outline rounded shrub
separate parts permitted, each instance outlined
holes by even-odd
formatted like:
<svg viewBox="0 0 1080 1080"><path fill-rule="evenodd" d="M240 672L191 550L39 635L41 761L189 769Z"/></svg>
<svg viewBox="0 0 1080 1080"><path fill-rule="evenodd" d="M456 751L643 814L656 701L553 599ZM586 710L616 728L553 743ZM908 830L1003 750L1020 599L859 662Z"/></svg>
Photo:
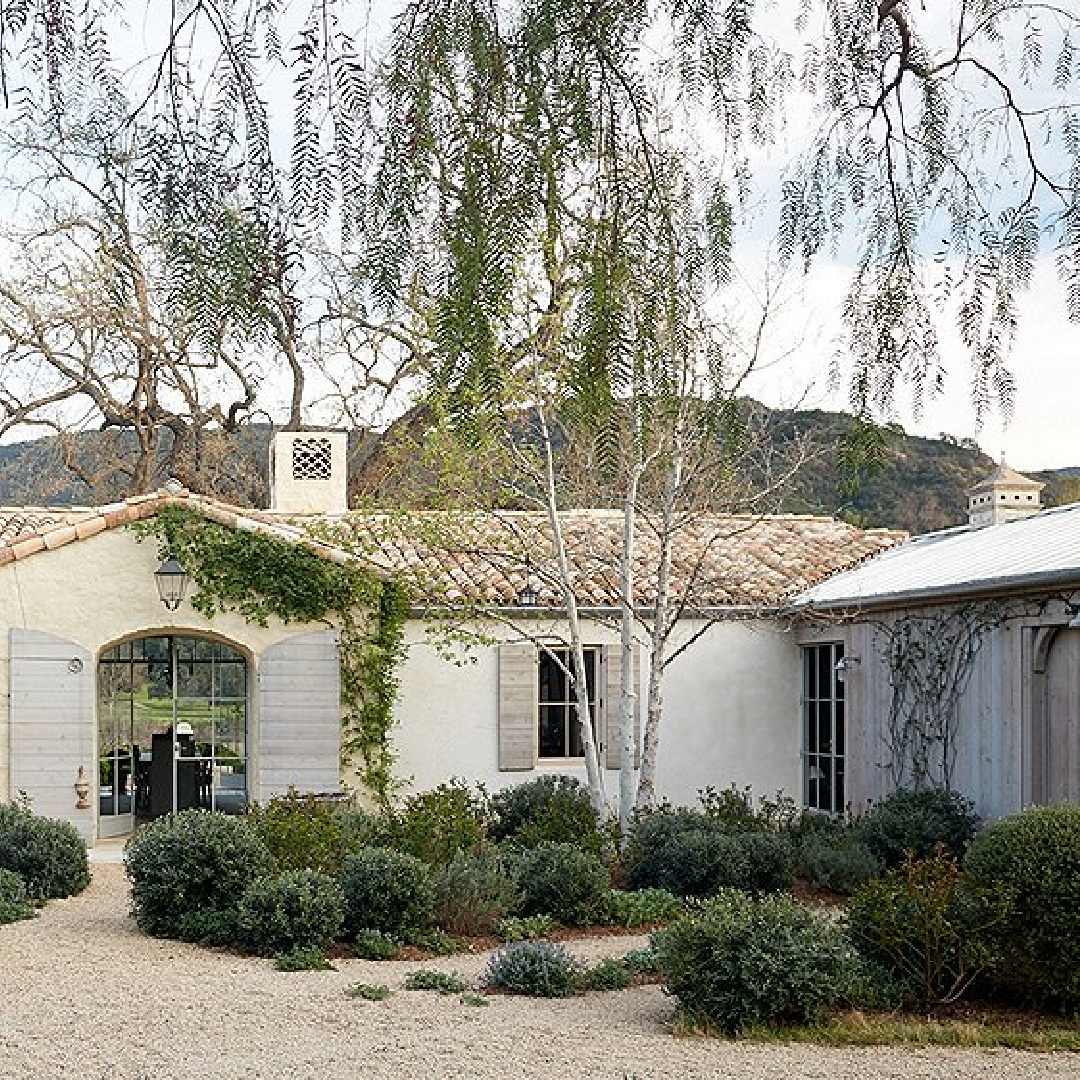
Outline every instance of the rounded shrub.
<svg viewBox="0 0 1080 1080"><path fill-rule="evenodd" d="M287 795L274 798L264 805L252 805L247 818L269 850L277 873L296 870L314 870L334 876L338 875L348 849L339 811L334 806L290 789Z"/></svg>
<svg viewBox="0 0 1080 1080"><path fill-rule="evenodd" d="M511 850L508 863L520 894L519 911L525 915L547 914L568 925L583 925L601 916L611 883L609 874L597 856L571 843L544 841L532 847Z"/></svg>
<svg viewBox="0 0 1080 1080"><path fill-rule="evenodd" d="M582 965L563 947L547 941L521 941L506 945L492 956L486 972L486 981L490 985L515 994L539 997L568 997L579 988L584 972Z"/></svg>
<svg viewBox="0 0 1080 1080"><path fill-rule="evenodd" d="M0 868L0 925L30 918L35 915L35 911L26 894L25 886L20 876L13 871Z"/></svg>
<svg viewBox="0 0 1080 1080"><path fill-rule="evenodd" d="M699 812L681 809L657 811L639 818L632 828L624 859L627 882L632 889L660 888L679 896L709 896L724 887L733 887L756 893L789 889L794 880L794 857L791 842L786 836L763 832L731 831L724 823Z"/></svg>
<svg viewBox="0 0 1080 1080"><path fill-rule="evenodd" d="M354 940L360 930L376 930L402 939L429 926L433 917L433 895L427 866L414 856L387 848L371 847L361 849L346 858L342 870L341 885L345 901L345 933Z"/></svg>
<svg viewBox="0 0 1080 1080"><path fill-rule="evenodd" d="M230 944L237 939L237 907L251 883L272 871L272 859L264 842L245 819L216 812L190 810L156 819L139 829L125 847L124 862L132 887L133 912L137 925L147 933L210 944Z"/></svg>
<svg viewBox="0 0 1080 1080"><path fill-rule="evenodd" d="M800 874L809 886L842 894L849 894L882 874L883 867L867 845L850 832L833 832L822 830L806 835L799 847L798 864Z"/></svg>
<svg viewBox="0 0 1080 1080"><path fill-rule="evenodd" d="M698 911L653 934L652 941L664 985L689 1017L713 1024L732 1035L754 1025L809 1022L846 1001L861 962L839 926L827 916L817 914L785 894L755 898L737 890L726 890L702 904Z"/></svg>
<svg viewBox="0 0 1080 1080"><path fill-rule="evenodd" d="M457 852L471 850L483 842L487 835L489 812L487 796L482 787L474 791L464 780L453 779L430 790L411 795L395 815L396 847L428 863L441 864L450 861Z"/></svg>
<svg viewBox="0 0 1080 1080"><path fill-rule="evenodd" d="M263 955L273 955L301 950L325 950L338 936L344 919L344 900L340 886L335 879L321 872L301 869L256 879L247 889L239 904L238 915L239 943L253 952Z"/></svg>
<svg viewBox="0 0 1080 1080"><path fill-rule="evenodd" d="M0 808L0 869L12 870L21 878L28 897L32 899L53 899L67 897L81 892L90 882L87 849L73 824L65 821L38 817L26 808L12 804L2 804Z"/></svg>
<svg viewBox="0 0 1080 1080"><path fill-rule="evenodd" d="M1011 901L1011 912L989 931L1005 959L999 970L998 980L1031 996L1075 1008L1080 1005L1080 805L1066 804L1032 808L989 826L970 844L963 866L972 884L1006 895Z"/></svg>
<svg viewBox="0 0 1080 1080"><path fill-rule="evenodd" d="M577 778L556 774L548 774L518 785L501 790L491 797L491 835L496 841L513 840L522 845L529 846L546 841L569 843L600 854L605 843L586 789Z"/></svg>
<svg viewBox="0 0 1080 1080"><path fill-rule="evenodd" d="M505 864L498 848L487 844L470 852L458 851L451 861L432 870L431 880L434 902L434 918L437 925L447 932L457 935L490 935L501 919L518 905L520 898L515 881Z"/></svg>
<svg viewBox="0 0 1080 1080"><path fill-rule="evenodd" d="M941 844L955 860L960 861L968 844L978 831L980 822L971 802L956 792L939 789L914 791L898 789L868 811L855 826L858 836L885 868L896 868L902 864L909 853L918 859L930 857Z"/></svg>

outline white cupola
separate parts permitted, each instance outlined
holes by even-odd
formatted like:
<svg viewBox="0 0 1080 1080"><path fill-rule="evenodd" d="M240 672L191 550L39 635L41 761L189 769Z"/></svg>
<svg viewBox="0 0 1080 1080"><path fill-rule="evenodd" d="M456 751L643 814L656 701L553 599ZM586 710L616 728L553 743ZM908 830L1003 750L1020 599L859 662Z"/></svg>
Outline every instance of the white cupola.
<svg viewBox="0 0 1080 1080"><path fill-rule="evenodd" d="M967 492L968 500L969 524L973 527L995 524L1031 514L1041 510L1041 492L1045 485L1026 477L1007 466L1003 459L996 470L978 483Z"/></svg>

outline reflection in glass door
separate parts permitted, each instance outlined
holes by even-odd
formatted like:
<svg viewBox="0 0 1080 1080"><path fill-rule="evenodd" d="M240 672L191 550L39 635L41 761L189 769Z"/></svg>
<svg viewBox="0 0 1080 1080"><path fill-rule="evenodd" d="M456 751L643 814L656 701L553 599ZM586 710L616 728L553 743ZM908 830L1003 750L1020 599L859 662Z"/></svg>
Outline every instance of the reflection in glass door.
<svg viewBox="0 0 1080 1080"><path fill-rule="evenodd" d="M148 818L191 807L241 812L247 804L247 664L242 654L223 643L189 636L163 636L138 639L118 645L101 656L99 672L99 835L118 835L133 828L133 819Z"/></svg>

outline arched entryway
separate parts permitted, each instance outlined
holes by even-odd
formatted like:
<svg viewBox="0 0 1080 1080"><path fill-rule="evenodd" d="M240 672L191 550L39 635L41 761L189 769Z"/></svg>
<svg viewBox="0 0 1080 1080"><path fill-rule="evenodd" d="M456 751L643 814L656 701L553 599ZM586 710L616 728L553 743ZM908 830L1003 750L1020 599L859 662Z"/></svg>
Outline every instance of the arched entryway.
<svg viewBox="0 0 1080 1080"><path fill-rule="evenodd" d="M246 807L248 795L248 663L244 654L224 642L199 636L171 634L137 637L106 649L98 663L98 835L113 836L130 832L137 820L194 807L239 812Z"/></svg>
<svg viewBox="0 0 1080 1080"><path fill-rule="evenodd" d="M1031 799L1035 803L1080 802L1080 630L1062 626L1047 626L1035 630L1033 658L1031 766Z"/></svg>

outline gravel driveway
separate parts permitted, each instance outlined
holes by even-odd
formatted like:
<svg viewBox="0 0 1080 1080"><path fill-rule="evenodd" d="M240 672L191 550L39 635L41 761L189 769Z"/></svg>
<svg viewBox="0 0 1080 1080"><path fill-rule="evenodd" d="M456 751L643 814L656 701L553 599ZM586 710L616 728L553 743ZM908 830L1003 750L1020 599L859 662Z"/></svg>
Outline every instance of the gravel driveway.
<svg viewBox="0 0 1080 1080"><path fill-rule="evenodd" d="M335 972L278 973L269 962L143 937L128 918L128 893L121 865L95 864L93 885L80 897L49 904L39 919L0 928L0 1077L22 1080L234 1080L260 1078L303 1080L439 1078L614 1078L749 1078L858 1080L933 1078L937 1080L1036 1080L1080 1076L1080 1055L973 1051L780 1047L671 1036L672 1005L655 986L558 1002L495 996L486 1008L463 1004L458 997L400 990L405 973L419 966L437 967L475 979L483 968L484 956L453 957L427 963L340 961ZM640 938L612 938L579 943L573 949L588 960L643 944ZM344 989L355 982L385 983L397 991L383 1003L346 998Z"/></svg>

